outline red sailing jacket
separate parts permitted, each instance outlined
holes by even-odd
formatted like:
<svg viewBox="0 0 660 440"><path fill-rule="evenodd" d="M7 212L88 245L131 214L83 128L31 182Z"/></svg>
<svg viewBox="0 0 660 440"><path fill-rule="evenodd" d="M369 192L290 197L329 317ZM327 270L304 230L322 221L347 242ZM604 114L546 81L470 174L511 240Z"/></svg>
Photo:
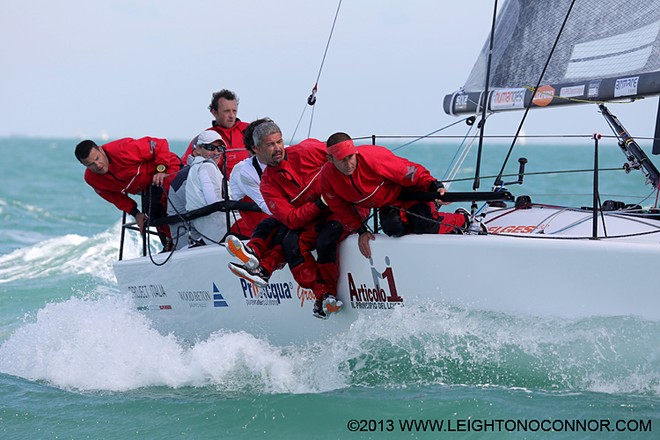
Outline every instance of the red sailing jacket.
<svg viewBox="0 0 660 440"><path fill-rule="evenodd" d="M420 165L395 155L384 147L367 145L357 147L357 167L350 177L343 174L329 161L322 169L321 178L322 191L327 204L348 231L356 231L365 219L356 208L378 208L395 203L404 186L415 190L426 191L435 180L427 169Z"/></svg>
<svg viewBox="0 0 660 440"><path fill-rule="evenodd" d="M321 168L327 161L327 153L324 142L314 139L306 139L299 144L285 148L285 158L279 166L267 166L263 173L260 187L264 200L275 218L280 221L291 230L300 229L310 225L323 212L314 202L319 199L321 192L319 175Z"/></svg>
<svg viewBox="0 0 660 440"><path fill-rule="evenodd" d="M211 126L208 130L213 130L219 133L227 146L226 156L227 162L227 177L230 175L233 168L237 163L248 157L249 153L245 147L243 133L249 124L238 120L232 127L227 129L218 125ZM193 146L197 139L196 136L189 144L182 158L183 164L187 163L187 157L191 154ZM222 161L218 165L222 171Z"/></svg>
<svg viewBox="0 0 660 440"><path fill-rule="evenodd" d="M151 185L153 176L156 172L156 166L162 164L167 166L169 176L164 183L168 185L177 173L181 164L179 157L174 153L170 152L167 140L149 137L139 139L125 138L108 143L101 147L109 159L109 171L105 174L98 174L86 169L84 176L85 181L103 198L113 204L119 209L129 214L133 208L137 207L137 203L126 194L139 194Z"/></svg>

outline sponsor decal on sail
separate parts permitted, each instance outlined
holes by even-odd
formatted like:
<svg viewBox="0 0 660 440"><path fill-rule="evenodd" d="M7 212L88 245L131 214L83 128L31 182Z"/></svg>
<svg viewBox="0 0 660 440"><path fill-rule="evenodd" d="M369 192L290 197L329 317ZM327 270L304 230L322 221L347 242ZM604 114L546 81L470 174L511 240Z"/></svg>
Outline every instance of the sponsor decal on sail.
<svg viewBox="0 0 660 440"><path fill-rule="evenodd" d="M614 94L615 97L627 96L636 95L639 81L639 76L634 77L624 78L617 79L615 83Z"/></svg>
<svg viewBox="0 0 660 440"><path fill-rule="evenodd" d="M456 97L455 104L454 106L455 110L467 110L468 103L469 99L469 95L467 94L461 94Z"/></svg>
<svg viewBox="0 0 660 440"><path fill-rule="evenodd" d="M497 89L492 92L490 107L493 110L518 109L522 109L524 106L524 100L526 89L524 88L517 88L513 89Z"/></svg>
<svg viewBox="0 0 660 440"><path fill-rule="evenodd" d="M534 105L541 106L546 106L551 103L553 99L555 94L555 89L549 85L545 85L538 88L536 92L532 101Z"/></svg>
<svg viewBox="0 0 660 440"><path fill-rule="evenodd" d="M584 84L576 86L570 86L562 87L560 90L559 96L563 98L580 97L584 95L585 88Z"/></svg>

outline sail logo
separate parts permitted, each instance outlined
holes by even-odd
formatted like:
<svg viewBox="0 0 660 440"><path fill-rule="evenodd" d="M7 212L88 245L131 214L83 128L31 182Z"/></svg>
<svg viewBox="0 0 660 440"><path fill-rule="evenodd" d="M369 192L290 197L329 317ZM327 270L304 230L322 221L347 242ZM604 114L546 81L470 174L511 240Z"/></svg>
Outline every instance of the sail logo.
<svg viewBox="0 0 660 440"><path fill-rule="evenodd" d="M394 271L390 264L390 258L385 256L386 269L382 272L375 267L372 259L370 259L371 267L371 280L367 282L356 281L356 277L350 271L347 275L348 287L351 307L358 309L391 309L397 306L403 306L405 300L398 293L394 276Z"/></svg>
<svg viewBox="0 0 660 440"><path fill-rule="evenodd" d="M288 300L292 299L293 283L272 283L260 288L253 283L241 278L240 281L244 297L248 306L275 306L280 305L282 300Z"/></svg>
<svg viewBox="0 0 660 440"><path fill-rule="evenodd" d="M627 96L636 95L638 88L639 76L634 77L617 79L615 83L614 94L615 97Z"/></svg>
<svg viewBox="0 0 660 440"><path fill-rule="evenodd" d="M456 110L467 110L469 99L469 95L467 94L461 94L456 97L455 104L454 106Z"/></svg>
<svg viewBox="0 0 660 440"><path fill-rule="evenodd" d="M492 93L490 107L492 110L521 109L524 107L524 101L526 89L522 88L515 89L497 89Z"/></svg>
<svg viewBox="0 0 660 440"><path fill-rule="evenodd" d="M583 85L562 87L560 90L560 97L564 98L579 97L584 96L585 86L583 83Z"/></svg>
<svg viewBox="0 0 660 440"><path fill-rule="evenodd" d="M550 104L554 98L555 94L555 90L552 86L548 85L540 86L536 91L532 100L533 103L538 106L546 106Z"/></svg>

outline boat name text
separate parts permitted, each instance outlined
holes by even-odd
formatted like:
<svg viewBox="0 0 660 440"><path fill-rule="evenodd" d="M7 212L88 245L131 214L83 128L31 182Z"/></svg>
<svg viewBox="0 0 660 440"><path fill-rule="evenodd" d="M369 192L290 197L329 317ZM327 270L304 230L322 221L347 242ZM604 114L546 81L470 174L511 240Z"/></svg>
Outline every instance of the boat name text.
<svg viewBox="0 0 660 440"><path fill-rule="evenodd" d="M148 285L130 285L126 287L132 294L133 298L147 299L148 298L163 298L168 296L162 284L152 284Z"/></svg>

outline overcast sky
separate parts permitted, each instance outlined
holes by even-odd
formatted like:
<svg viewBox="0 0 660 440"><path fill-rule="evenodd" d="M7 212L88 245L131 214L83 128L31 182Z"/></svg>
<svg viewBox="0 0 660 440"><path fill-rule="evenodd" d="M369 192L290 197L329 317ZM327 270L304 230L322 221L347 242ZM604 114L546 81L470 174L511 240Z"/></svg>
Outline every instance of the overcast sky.
<svg viewBox="0 0 660 440"><path fill-rule="evenodd" d="M240 96L239 118L248 121L269 115L282 127L286 140L292 135L316 79L337 6L338 0L243 0L239 1L211 0L7 0L0 2L0 136L23 135L46 137L139 137L147 135L172 139L189 139L208 126L212 117L207 109L212 92L227 87ZM488 34L493 1L413 0L343 0L320 82L311 136L324 140L334 131L346 131L354 136L428 133L457 120L442 111L442 98L463 85ZM529 133L569 132L582 133L608 130L594 106L578 106L579 110L549 109L533 112L525 129ZM640 104L617 106L611 109L634 135L652 136L658 99L653 97ZM514 132L520 113L489 119L490 132ZM296 138L306 137L310 113L308 108Z"/></svg>

